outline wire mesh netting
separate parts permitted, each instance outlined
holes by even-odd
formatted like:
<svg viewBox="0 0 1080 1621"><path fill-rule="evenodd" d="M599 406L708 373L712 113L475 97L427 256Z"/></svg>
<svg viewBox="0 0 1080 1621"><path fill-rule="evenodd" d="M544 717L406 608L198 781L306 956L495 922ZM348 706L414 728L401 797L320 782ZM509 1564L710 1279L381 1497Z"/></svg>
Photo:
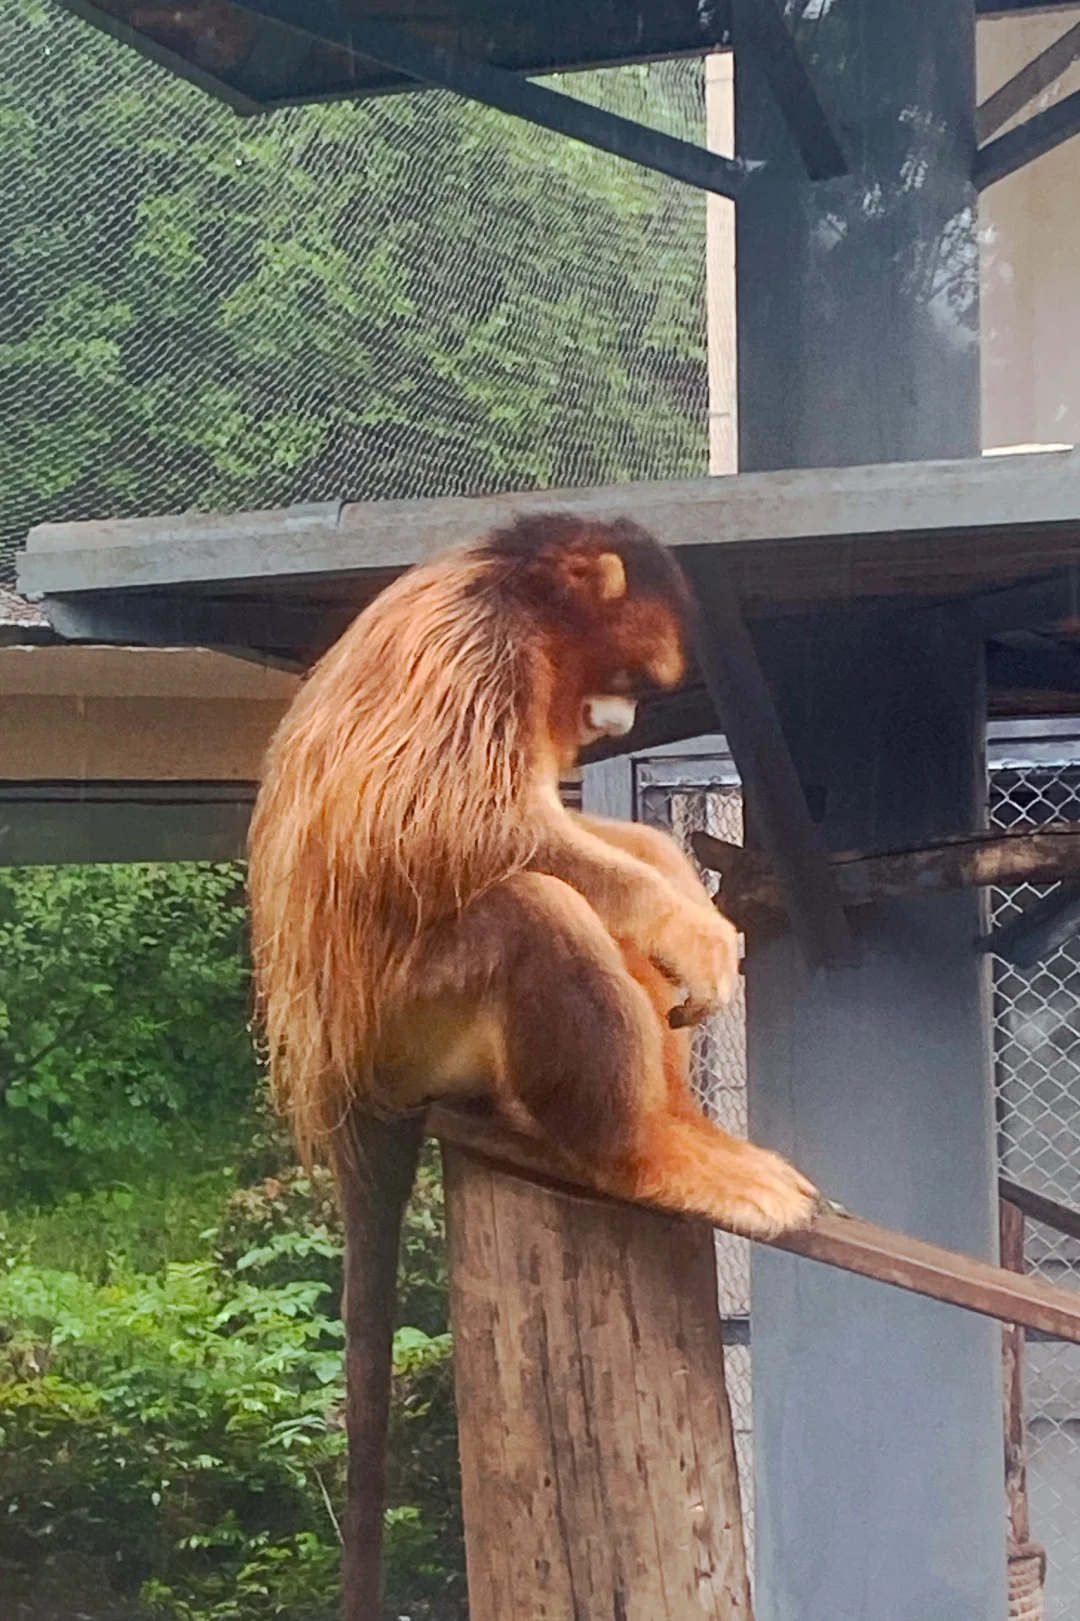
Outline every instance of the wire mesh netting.
<svg viewBox="0 0 1080 1621"><path fill-rule="evenodd" d="M706 471L705 202L701 193L502 115L435 91L292 110L248 121L57 7L37 0L7 0L0 13L4 74L0 94L0 321L0 578L11 576L12 550L32 524L45 520L269 507L307 500L411 497L697 474ZM700 59L566 76L556 86L697 142L704 139L704 76Z"/></svg>
<svg viewBox="0 0 1080 1621"><path fill-rule="evenodd" d="M1000 1166L1005 1176L1068 1205L1080 1205L1080 943L1074 938L1027 972L995 961L995 1042ZM1080 1346L1029 1341L1025 1353L1025 1407L1032 1534L1047 1549L1046 1615L1080 1615L1080 1536L1076 1512L1080 1496ZM1048 764L1011 764L991 773L990 811L993 825L1017 829L1080 819L1080 758ZM1025 1258L1029 1270L1066 1286L1080 1286L1080 1243L1031 1221L1026 1227ZM1047 891L1030 887L993 894L994 923L1002 924Z"/></svg>
<svg viewBox="0 0 1080 1621"><path fill-rule="evenodd" d="M717 1232L716 1243L720 1308L725 1325L725 1367L740 1481L747 1555L752 1567L754 1536L751 1352L748 1330L750 1315L750 1248L748 1240ZM741 979L734 1000L698 1030L695 1047L695 1084L706 1110L730 1133L747 1136L746 1055L746 1012ZM706 779L680 788L665 785L641 786L637 794L638 812L643 821L670 831L688 851L690 834L698 830L737 844L743 841L742 793L736 782L709 782L709 762L686 761L684 774ZM715 875L703 874L707 884L715 885ZM730 774L730 761L724 759L725 774Z"/></svg>

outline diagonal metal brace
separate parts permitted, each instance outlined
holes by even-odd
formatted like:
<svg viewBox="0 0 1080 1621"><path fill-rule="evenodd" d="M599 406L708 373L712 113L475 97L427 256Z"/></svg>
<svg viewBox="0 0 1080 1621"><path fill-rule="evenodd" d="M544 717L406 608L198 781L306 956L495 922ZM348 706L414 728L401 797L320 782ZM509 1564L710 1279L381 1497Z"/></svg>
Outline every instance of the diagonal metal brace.
<svg viewBox="0 0 1080 1621"><path fill-rule="evenodd" d="M710 559L707 577L697 584L701 613L695 633L695 649L700 671L731 748L766 855L777 877L791 924L809 970L858 965L859 953L843 909L828 858L811 815L768 685L741 613L733 583L719 559Z"/></svg>
<svg viewBox="0 0 1080 1621"><path fill-rule="evenodd" d="M535 83L526 78L422 40L398 26L372 17L343 13L335 3L316 4L313 0L234 0L244 10L280 24L313 39L370 59L426 85L440 87L696 187L731 199L736 197L753 166L715 153Z"/></svg>
<svg viewBox="0 0 1080 1621"><path fill-rule="evenodd" d="M973 182L979 193L1080 133L1080 90L979 148L976 155L973 173Z"/></svg>
<svg viewBox="0 0 1080 1621"><path fill-rule="evenodd" d="M987 141L1012 118L1058 79L1080 56L1080 23L1077 23L1028 63L980 105L976 112L976 135L979 143Z"/></svg>
<svg viewBox="0 0 1080 1621"><path fill-rule="evenodd" d="M1052 894L1038 901L1000 927L980 937L976 949L985 954L992 953L1017 968L1030 970L1080 933L1080 885L1065 882L1061 884Z"/></svg>
<svg viewBox="0 0 1080 1621"><path fill-rule="evenodd" d="M750 47L758 53L762 70L800 154L809 178L814 181L846 175L850 167L839 137L825 111L795 41L774 0L732 0L732 24L737 58L739 47Z"/></svg>

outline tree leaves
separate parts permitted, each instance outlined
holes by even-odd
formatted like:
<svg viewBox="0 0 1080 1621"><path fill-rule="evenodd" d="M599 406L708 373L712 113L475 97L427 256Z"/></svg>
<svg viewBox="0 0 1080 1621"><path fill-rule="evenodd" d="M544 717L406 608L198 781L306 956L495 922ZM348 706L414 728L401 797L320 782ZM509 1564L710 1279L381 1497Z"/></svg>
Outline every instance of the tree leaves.
<svg viewBox="0 0 1080 1621"><path fill-rule="evenodd" d="M55 1203L70 1191L123 1183L163 1158L224 1161L252 1130L257 1070L247 1029L249 993L240 873L229 865L0 869L0 1188L0 1203Z"/></svg>

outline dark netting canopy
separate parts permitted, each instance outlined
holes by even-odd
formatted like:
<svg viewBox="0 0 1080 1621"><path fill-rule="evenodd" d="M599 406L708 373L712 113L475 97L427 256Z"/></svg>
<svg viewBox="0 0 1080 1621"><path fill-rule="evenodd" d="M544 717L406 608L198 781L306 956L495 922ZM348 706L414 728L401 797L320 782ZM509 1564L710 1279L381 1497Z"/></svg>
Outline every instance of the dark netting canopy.
<svg viewBox="0 0 1080 1621"><path fill-rule="evenodd" d="M14 547L41 520L272 507L327 498L408 497L697 474L706 470L705 197L700 191L444 91L304 107L249 119L67 11L38 0L10 0L0 17L5 73L0 95L0 189L6 201L0 228L0 570L11 579ZM573 74L561 90L698 144L704 139L704 68L699 58Z"/></svg>

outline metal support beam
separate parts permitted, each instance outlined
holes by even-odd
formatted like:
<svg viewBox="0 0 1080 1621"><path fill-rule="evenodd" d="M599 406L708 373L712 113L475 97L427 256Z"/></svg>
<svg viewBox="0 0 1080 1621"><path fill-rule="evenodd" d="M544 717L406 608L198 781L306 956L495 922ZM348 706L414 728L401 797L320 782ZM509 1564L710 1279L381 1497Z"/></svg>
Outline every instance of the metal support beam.
<svg viewBox="0 0 1080 1621"><path fill-rule="evenodd" d="M827 7L803 7L797 38L839 129L851 131L852 175L813 187L769 98L756 52L736 59L737 146L767 160L737 211L740 464L746 471L959 457L979 460L978 263L974 188L974 9L969 0L849 0ZM980 1621L1006 1613L999 1336L989 1324L836 1272L812 1274L803 1259L756 1246L753 1255L757 1613L761 1621ZM787 1154L833 1197L877 1222L990 1262L996 1251L992 1090L986 1036L986 962L971 950L982 923L977 896L967 893L882 899L850 915L864 961L844 974L810 977L789 937L753 944L746 957L750 1137ZM755 644L801 780L821 801L820 835L828 851L902 848L978 828L984 813L984 638L960 606L919 614L841 600L830 609L755 628ZM760 839L753 797L746 793L748 840ZM822 1458L829 1458L828 1491L821 1491Z"/></svg>
<svg viewBox="0 0 1080 1621"><path fill-rule="evenodd" d="M1013 645L1002 642L991 643L987 649L987 679L997 690L1072 693L1080 692L1080 653L1071 653L1051 644L1043 646L1037 642Z"/></svg>
<svg viewBox="0 0 1080 1621"><path fill-rule="evenodd" d="M729 159L502 70L422 40L391 23L353 12L346 17L336 6L311 4L309 0L236 0L244 9L309 37L360 54L424 84L441 87L698 188L732 199L738 195L750 168L739 159Z"/></svg>
<svg viewBox="0 0 1080 1621"><path fill-rule="evenodd" d="M1080 133L1080 91L1077 91L1013 129L980 147L977 153L973 174L974 184L980 192L1042 156Z"/></svg>
<svg viewBox="0 0 1080 1621"><path fill-rule="evenodd" d="M1048 629L1066 619L1080 619L1080 569L1070 567L1046 576L978 594L971 601L971 611L978 626L989 636L1015 631Z"/></svg>
<svg viewBox="0 0 1080 1621"><path fill-rule="evenodd" d="M809 179L816 181L846 175L849 165L839 138L823 107L800 52L774 0L732 0L732 17L736 50L751 49L759 54L762 71L800 154Z"/></svg>
<svg viewBox="0 0 1080 1621"><path fill-rule="evenodd" d="M697 633L697 660L740 773L762 844L779 879L786 906L808 970L853 966L859 959L837 890L751 638L741 617L735 588L718 558L700 578L697 588L702 617Z"/></svg>
<svg viewBox="0 0 1080 1621"><path fill-rule="evenodd" d="M301 649L310 662L342 634L356 613L352 605L293 602L287 599L255 601L238 598L212 598L194 595L167 597L151 593L48 597L46 611L53 630L67 641L102 644L164 647L195 646L231 651L235 649L260 650L284 659Z"/></svg>
<svg viewBox="0 0 1080 1621"><path fill-rule="evenodd" d="M1008 80L979 106L976 115L976 135L980 142L986 141L1051 85L1080 57L1080 23L1077 23Z"/></svg>

